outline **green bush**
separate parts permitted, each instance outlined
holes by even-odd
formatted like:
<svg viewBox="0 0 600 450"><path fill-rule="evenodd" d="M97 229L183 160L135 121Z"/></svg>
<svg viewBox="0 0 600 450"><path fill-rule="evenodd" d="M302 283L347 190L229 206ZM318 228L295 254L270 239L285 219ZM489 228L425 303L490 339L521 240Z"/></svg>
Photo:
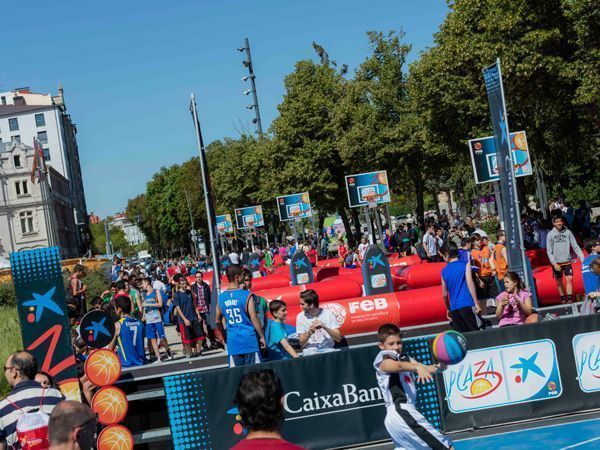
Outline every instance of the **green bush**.
<svg viewBox="0 0 600 450"><path fill-rule="evenodd" d="M12 306L16 305L16 297L13 283L12 282L4 282L0 283L0 306Z"/></svg>
<svg viewBox="0 0 600 450"><path fill-rule="evenodd" d="M23 348L21 330L17 315L16 307L14 305L10 306L2 305L0 308L0 335L2 338L2 344L0 347L0 359L3 365L4 364L8 356L12 353ZM0 379L0 398L4 398L11 390L3 375ZM10 283L2 283L3 285Z"/></svg>

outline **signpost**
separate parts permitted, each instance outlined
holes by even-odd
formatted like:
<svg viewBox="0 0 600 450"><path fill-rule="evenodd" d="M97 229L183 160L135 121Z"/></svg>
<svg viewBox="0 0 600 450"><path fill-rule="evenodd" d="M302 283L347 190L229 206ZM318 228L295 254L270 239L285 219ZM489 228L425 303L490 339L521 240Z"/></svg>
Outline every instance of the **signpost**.
<svg viewBox="0 0 600 450"><path fill-rule="evenodd" d="M380 243L383 244L383 232L380 218L376 206L388 203L391 201L390 191L388 182L387 171L379 171L359 174L349 175L345 177L346 186L348 195L349 205L351 208L358 207L366 207L365 212L365 216L367 223L370 244L374 244L373 234L370 210L374 210L378 226L378 230L380 235Z"/></svg>
<svg viewBox="0 0 600 450"><path fill-rule="evenodd" d="M521 227L520 209L518 204L517 189L510 147L511 137L508 125L500 65L500 61L498 58L494 64L482 70L487 92L494 134L496 156L502 201L503 216L505 223L505 230L507 235L506 246L509 266L511 270L517 272L529 288L529 277L525 275L526 266Z"/></svg>

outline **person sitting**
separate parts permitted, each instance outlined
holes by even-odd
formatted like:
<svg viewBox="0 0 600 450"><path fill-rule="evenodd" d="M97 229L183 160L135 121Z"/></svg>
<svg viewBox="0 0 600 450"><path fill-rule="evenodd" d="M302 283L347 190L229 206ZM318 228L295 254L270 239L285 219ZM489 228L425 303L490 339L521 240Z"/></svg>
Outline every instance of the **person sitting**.
<svg viewBox="0 0 600 450"><path fill-rule="evenodd" d="M96 416L88 406L76 401L64 401L55 407L50 416L48 428L49 434L49 450L90 450L96 447Z"/></svg>
<svg viewBox="0 0 600 450"><path fill-rule="evenodd" d="M302 450L303 448L284 440L280 430L284 415L283 401L284 393L279 379L273 370L251 371L241 377L235 396L234 401L239 411L242 425L248 433L244 439L234 446L232 450L259 449L264 450Z"/></svg>
<svg viewBox="0 0 600 450"><path fill-rule="evenodd" d="M297 316L296 323L296 328L299 335L300 344L303 348L303 355L311 355L333 351L336 343L340 343L343 337L339 329L339 325L335 316L330 310L319 307L319 299L317 294L314 290L310 289L300 293L300 304L303 311Z"/></svg>
<svg viewBox="0 0 600 450"><path fill-rule="evenodd" d="M300 356L290 344L287 338L288 334L285 327L285 321L287 318L287 307L286 303L280 300L273 300L268 305L270 312L274 319L268 321L265 333L265 338L267 342L268 354L268 359L271 361L276 360L296 358Z"/></svg>
<svg viewBox="0 0 600 450"><path fill-rule="evenodd" d="M532 297L530 291L524 289L521 279L517 273L510 271L504 275L504 282L505 292L503 292L496 297L496 315L499 320L499 327L514 325L521 325L525 323L533 323L539 321L539 315L534 312L532 302Z"/></svg>

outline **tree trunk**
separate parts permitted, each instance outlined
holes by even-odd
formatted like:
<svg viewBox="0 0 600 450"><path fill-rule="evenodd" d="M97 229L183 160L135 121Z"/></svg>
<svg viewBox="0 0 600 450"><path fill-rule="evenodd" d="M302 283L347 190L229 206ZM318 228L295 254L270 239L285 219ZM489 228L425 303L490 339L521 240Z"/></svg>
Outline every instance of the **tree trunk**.
<svg viewBox="0 0 600 450"><path fill-rule="evenodd" d="M361 224L360 221L359 210L356 208L351 208L350 210L350 214L354 225L355 231L355 235L358 241L363 235Z"/></svg>
<svg viewBox="0 0 600 450"><path fill-rule="evenodd" d="M436 190L432 188L430 191L431 196L432 195L435 207L436 212L438 219L441 215L441 211Z"/></svg>
<svg viewBox="0 0 600 450"><path fill-rule="evenodd" d="M344 225L346 232L348 243L350 247L354 247L356 244L356 239L353 233L352 232L349 220L345 208L341 208L340 212L340 216Z"/></svg>
<svg viewBox="0 0 600 450"><path fill-rule="evenodd" d="M451 217L455 216L454 215L454 212L452 204L452 198L451 191L450 189L446 189L445 192L446 195L448 200L448 212Z"/></svg>

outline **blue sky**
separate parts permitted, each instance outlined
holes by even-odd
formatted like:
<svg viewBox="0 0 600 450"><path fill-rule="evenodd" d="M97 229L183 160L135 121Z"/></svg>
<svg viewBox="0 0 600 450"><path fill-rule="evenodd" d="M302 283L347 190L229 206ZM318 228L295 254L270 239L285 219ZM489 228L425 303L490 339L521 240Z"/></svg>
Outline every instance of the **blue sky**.
<svg viewBox="0 0 600 450"><path fill-rule="evenodd" d="M245 108L252 100L241 93L249 87L240 80L247 73L241 62L244 56L236 50L247 36L250 40L263 126L266 130L278 112L276 108L284 93L283 78L293 70L296 61L316 57L311 45L314 40L325 47L332 59L349 65L352 72L368 54L366 31L405 30L407 42L413 45L411 61L418 57L419 52L432 45L433 36L447 13L446 0L330 0L277 1L273 0L182 0L169 2L128 0L95 2L63 0L56 2L35 0L23 3L10 2L2 7L4 20L0 29L0 92L27 85L35 92L56 92L59 84L63 84L68 110L78 127L78 140L88 209L103 217L123 209L128 199L145 191L146 184L160 167L182 162L197 154L193 126L188 110L189 94L195 91L205 142L238 135L239 129L254 130L253 113Z"/></svg>

